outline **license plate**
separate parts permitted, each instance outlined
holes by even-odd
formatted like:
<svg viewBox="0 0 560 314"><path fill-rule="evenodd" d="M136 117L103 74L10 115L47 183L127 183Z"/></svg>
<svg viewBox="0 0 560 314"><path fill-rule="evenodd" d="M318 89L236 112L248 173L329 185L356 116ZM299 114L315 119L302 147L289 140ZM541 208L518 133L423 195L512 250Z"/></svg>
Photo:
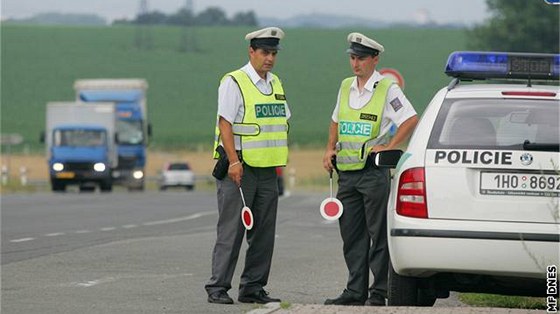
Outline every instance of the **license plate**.
<svg viewBox="0 0 560 314"><path fill-rule="evenodd" d="M517 173L487 172L481 172L480 181L480 194L489 195L533 196L558 197L560 194L560 175L552 174L539 174Z"/></svg>
<svg viewBox="0 0 560 314"><path fill-rule="evenodd" d="M63 179L73 179L75 177L75 173L73 172L61 172L56 174L56 178Z"/></svg>

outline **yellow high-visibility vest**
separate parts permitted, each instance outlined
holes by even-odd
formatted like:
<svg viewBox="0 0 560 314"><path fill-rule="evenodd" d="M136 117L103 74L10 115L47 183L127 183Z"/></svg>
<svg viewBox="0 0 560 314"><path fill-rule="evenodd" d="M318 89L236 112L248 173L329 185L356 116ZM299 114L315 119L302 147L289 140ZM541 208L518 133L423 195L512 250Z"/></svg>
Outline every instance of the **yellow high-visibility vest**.
<svg viewBox="0 0 560 314"><path fill-rule="evenodd" d="M340 92L340 100L338 118L338 139L337 168L342 171L360 170L364 168L367 157L373 146L381 142L376 140L379 135L385 103L389 88L394 83L390 79L384 78L378 82L372 97L364 107L358 110L352 109L349 105L350 88L354 78L351 77L344 80L341 85Z"/></svg>
<svg viewBox="0 0 560 314"><path fill-rule="evenodd" d="M288 144L287 140L288 126L286 114L287 106L284 90L278 77L273 74L271 94L263 94L253 83L247 74L239 69L225 75L223 79L230 75L240 88L243 99L244 113L243 121L232 125L234 136L240 139L243 162L253 167L273 167L286 165L288 156ZM220 130L217 123L214 149L219 143Z"/></svg>

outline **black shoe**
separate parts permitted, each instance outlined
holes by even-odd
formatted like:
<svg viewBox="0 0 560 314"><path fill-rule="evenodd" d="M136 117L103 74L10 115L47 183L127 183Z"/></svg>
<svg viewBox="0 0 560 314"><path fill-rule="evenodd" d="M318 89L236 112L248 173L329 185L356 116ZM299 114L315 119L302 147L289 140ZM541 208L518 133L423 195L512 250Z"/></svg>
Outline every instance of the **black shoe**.
<svg viewBox="0 0 560 314"><path fill-rule="evenodd" d="M368 306L386 306L385 299L383 296L376 294L371 294L370 298L369 298L365 301L365 305Z"/></svg>
<svg viewBox="0 0 560 314"><path fill-rule="evenodd" d="M334 299L327 299L324 304L327 305L364 305L364 301L351 296L347 290L344 290L342 294L336 298Z"/></svg>
<svg viewBox="0 0 560 314"><path fill-rule="evenodd" d="M264 304L272 302L281 302L281 300L279 299L268 297L268 292L267 292L263 289L262 289L250 294L241 295L238 297L238 301L244 303L253 303Z"/></svg>
<svg viewBox="0 0 560 314"><path fill-rule="evenodd" d="M207 299L209 303L224 304L233 304L234 302L232 298L227 294L227 292L221 290L216 292L215 292L208 295L208 299Z"/></svg>

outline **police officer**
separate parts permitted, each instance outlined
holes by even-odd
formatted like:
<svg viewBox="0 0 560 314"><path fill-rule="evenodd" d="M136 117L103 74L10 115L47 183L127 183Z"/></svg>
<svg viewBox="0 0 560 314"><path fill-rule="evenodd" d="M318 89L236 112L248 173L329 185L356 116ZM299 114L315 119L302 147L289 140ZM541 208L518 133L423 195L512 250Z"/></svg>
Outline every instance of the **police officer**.
<svg viewBox="0 0 560 314"><path fill-rule="evenodd" d="M349 273L346 289L337 298L325 300L325 304L348 305L363 305L384 306L387 293L388 269L389 260L388 255L386 221L386 209L390 186L389 170L376 168L372 162L372 155L380 151L398 148L409 136L417 124L416 112L399 87L391 80L384 77L375 70L384 47L374 40L359 33L350 33L347 38L350 45L348 49L352 71L356 75L342 81L329 130L329 138L323 160L324 168L329 172L334 169L332 158L336 155L336 166L339 176L337 198L343 203L344 213L339 219L340 231L343 242L343 253ZM386 135L391 128L392 123L398 127L394 136L388 141ZM369 268L373 274L373 284L369 287Z"/></svg>
<svg viewBox="0 0 560 314"><path fill-rule="evenodd" d="M288 156L287 135L290 113L282 85L278 77L270 72L275 64L280 41L284 36L284 32L276 27L269 27L247 34L245 39L250 41L248 50L249 62L242 68L226 74L222 79L218 91L218 115L215 146L222 145L229 161L227 177L217 181L217 194L219 215L217 227L217 239L214 247L212 261L212 275L205 286L209 303L232 304L233 300L228 294L245 232L241 219L242 200L239 187L242 187L246 204L252 211L254 218L254 227L246 232L248 245L245 258L245 266L241 275L238 298L238 302L263 304L270 302L280 302L279 299L269 297L264 288L267 284L270 271L274 245L278 198L278 191L276 167L286 165Z"/></svg>

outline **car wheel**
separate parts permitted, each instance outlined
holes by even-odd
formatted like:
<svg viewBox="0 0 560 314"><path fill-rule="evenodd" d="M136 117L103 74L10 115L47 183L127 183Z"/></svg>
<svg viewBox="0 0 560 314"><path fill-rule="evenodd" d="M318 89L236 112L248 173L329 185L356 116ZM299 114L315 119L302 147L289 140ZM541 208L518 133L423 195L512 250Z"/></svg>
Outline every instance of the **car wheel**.
<svg viewBox="0 0 560 314"><path fill-rule="evenodd" d="M437 296L431 291L433 290L423 289L418 289L417 300L417 305L420 306L430 307L434 305L437 299Z"/></svg>
<svg viewBox="0 0 560 314"><path fill-rule="evenodd" d="M390 262L389 269L390 267L389 276L388 303L388 305L393 306L418 306L418 294L417 279L412 277L401 276L395 272L391 263Z"/></svg>

